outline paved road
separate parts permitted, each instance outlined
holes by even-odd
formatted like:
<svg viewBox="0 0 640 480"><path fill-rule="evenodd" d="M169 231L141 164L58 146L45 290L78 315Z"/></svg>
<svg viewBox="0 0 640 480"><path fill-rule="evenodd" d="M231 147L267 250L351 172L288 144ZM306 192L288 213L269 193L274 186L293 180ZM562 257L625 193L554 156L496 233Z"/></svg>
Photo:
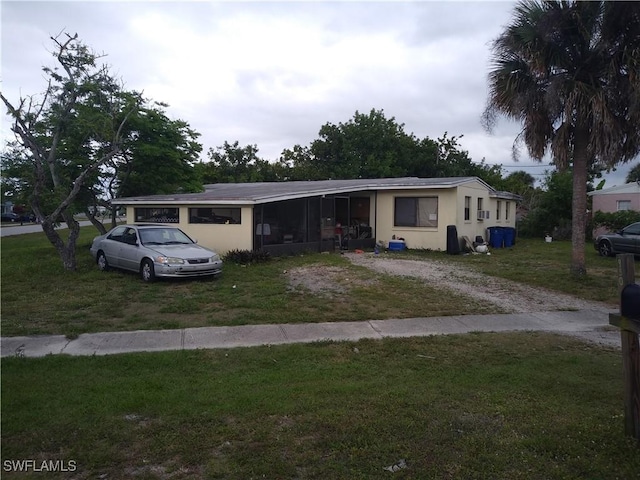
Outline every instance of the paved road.
<svg viewBox="0 0 640 480"><path fill-rule="evenodd" d="M0 237L20 235L23 234L32 233L43 232L41 225L37 224L28 224L24 225L14 224L5 224L0 227ZM79 221L80 226L84 226L91 225L91 221ZM65 229L67 228L66 224L63 224L56 228L59 229Z"/></svg>

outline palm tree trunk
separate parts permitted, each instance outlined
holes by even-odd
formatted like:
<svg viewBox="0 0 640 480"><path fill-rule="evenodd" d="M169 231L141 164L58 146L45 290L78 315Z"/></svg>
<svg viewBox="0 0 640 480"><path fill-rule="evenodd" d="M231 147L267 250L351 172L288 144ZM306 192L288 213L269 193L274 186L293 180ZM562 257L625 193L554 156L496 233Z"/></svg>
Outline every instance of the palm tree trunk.
<svg viewBox="0 0 640 480"><path fill-rule="evenodd" d="M573 166L572 220L572 250L570 271L573 276L580 277L587 275L585 257L585 241L587 209L587 198L586 191L589 159L588 150L588 130L583 128L578 127L576 130Z"/></svg>

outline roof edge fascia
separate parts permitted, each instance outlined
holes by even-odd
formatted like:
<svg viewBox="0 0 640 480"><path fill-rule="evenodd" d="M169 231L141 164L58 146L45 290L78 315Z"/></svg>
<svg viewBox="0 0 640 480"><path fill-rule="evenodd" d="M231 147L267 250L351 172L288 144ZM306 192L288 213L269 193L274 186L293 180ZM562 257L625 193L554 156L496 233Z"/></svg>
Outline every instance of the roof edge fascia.
<svg viewBox="0 0 640 480"><path fill-rule="evenodd" d="M214 200L208 199L170 200L164 199L160 200L152 199L153 196L145 197L128 197L112 200L112 205L161 205L172 204L191 205L214 204L239 205L254 205L280 201L320 196L335 195L357 192L364 192L398 190L434 190L451 189L477 181L487 189L491 195L498 192L479 177L460 177L460 180L445 184L421 185L408 184L384 185L370 183L354 186L323 188L318 188L311 190L297 193L265 195L253 198L235 199L218 199Z"/></svg>

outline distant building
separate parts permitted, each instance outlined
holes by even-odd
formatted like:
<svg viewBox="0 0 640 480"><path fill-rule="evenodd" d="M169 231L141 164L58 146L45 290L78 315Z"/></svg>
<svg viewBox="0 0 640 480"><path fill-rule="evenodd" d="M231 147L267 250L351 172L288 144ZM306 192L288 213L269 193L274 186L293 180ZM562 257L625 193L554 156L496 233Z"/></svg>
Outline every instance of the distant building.
<svg viewBox="0 0 640 480"><path fill-rule="evenodd" d="M592 212L600 211L606 213L629 210L640 211L640 183L633 182L623 185L590 192L587 194L592 197ZM594 235L604 233L605 229L599 228L594 231Z"/></svg>
<svg viewBox="0 0 640 480"><path fill-rule="evenodd" d="M627 210L631 210L640 211L640 185L637 181L623 185L600 190L587 193L593 198L593 211L612 212Z"/></svg>
<svg viewBox="0 0 640 480"><path fill-rule="evenodd" d="M6 201L1 204L0 205L1 212L0 213L4 214L7 213L13 213L13 208L14 204L10 201Z"/></svg>

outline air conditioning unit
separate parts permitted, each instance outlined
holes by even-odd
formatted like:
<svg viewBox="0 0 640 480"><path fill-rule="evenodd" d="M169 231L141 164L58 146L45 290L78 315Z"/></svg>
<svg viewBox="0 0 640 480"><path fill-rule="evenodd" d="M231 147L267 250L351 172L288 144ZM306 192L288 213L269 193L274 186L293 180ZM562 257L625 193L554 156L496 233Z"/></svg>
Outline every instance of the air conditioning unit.
<svg viewBox="0 0 640 480"><path fill-rule="evenodd" d="M478 210L477 215L477 219L480 220L489 219L490 217L490 212L485 210Z"/></svg>

